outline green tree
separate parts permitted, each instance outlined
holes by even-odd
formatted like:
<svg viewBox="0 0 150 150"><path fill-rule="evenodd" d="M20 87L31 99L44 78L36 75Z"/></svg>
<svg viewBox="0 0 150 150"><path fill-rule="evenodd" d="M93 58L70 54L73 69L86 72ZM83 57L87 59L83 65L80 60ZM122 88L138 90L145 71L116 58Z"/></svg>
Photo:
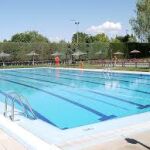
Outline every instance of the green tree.
<svg viewBox="0 0 150 150"><path fill-rule="evenodd" d="M141 42L150 42L150 0L138 0L136 6L136 17L135 17L130 20L130 24L131 24L133 30L138 38L139 40L140 38Z"/></svg>
<svg viewBox="0 0 150 150"><path fill-rule="evenodd" d="M136 37L132 34L131 34L128 40L128 42L137 42L137 41Z"/></svg>
<svg viewBox="0 0 150 150"><path fill-rule="evenodd" d="M124 36L116 36L116 38L115 39L120 41L121 42L125 43L130 42L137 42L136 38L133 34L131 35L128 34ZM116 42L117 42L117 41L116 40Z"/></svg>
<svg viewBox="0 0 150 150"><path fill-rule="evenodd" d="M106 34L102 33L100 34L96 34L98 35L94 36L94 41L102 42L105 43L109 42L109 38Z"/></svg>
<svg viewBox="0 0 150 150"><path fill-rule="evenodd" d="M124 36L116 36L116 37L111 39L111 42L114 43L118 43L123 42L121 43L133 42L137 42L136 37L132 34L130 35L128 34Z"/></svg>
<svg viewBox="0 0 150 150"><path fill-rule="evenodd" d="M4 39L3 42L10 42L6 40L8 39Z"/></svg>
<svg viewBox="0 0 150 150"><path fill-rule="evenodd" d="M35 31L29 31L31 32L18 33L12 36L11 38L11 42L20 42L29 43L40 42L44 42L48 43L49 41L47 38Z"/></svg>
<svg viewBox="0 0 150 150"><path fill-rule="evenodd" d="M89 43L93 43L95 39L94 40L94 36L90 35L89 34L86 38L86 41L84 42Z"/></svg>
<svg viewBox="0 0 150 150"><path fill-rule="evenodd" d="M119 42L128 42L129 41L129 37L130 37L128 34L124 36L118 36L115 38L121 41Z"/></svg>
<svg viewBox="0 0 150 150"><path fill-rule="evenodd" d="M77 39L78 41L78 43L85 43L88 38L88 34L82 32L78 32L78 33L73 34L72 39L72 43L77 43Z"/></svg>
<svg viewBox="0 0 150 150"><path fill-rule="evenodd" d="M116 38L113 38L109 41L112 43L121 43L121 41L120 40Z"/></svg>

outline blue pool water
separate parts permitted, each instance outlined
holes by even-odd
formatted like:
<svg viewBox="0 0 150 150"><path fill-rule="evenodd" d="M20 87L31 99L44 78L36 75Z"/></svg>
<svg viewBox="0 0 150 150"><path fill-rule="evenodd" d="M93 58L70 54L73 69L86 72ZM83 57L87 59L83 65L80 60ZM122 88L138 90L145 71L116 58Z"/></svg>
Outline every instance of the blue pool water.
<svg viewBox="0 0 150 150"><path fill-rule="evenodd" d="M67 129L81 126L108 120L132 115L136 114L150 111L150 75L123 74L113 73L97 72L83 71L67 70L63 70L44 68L40 68L38 69L29 69L7 70L0 70L0 100L4 99L5 94L8 94L8 91L14 91L26 97L32 107L34 112L38 118L61 129Z"/></svg>

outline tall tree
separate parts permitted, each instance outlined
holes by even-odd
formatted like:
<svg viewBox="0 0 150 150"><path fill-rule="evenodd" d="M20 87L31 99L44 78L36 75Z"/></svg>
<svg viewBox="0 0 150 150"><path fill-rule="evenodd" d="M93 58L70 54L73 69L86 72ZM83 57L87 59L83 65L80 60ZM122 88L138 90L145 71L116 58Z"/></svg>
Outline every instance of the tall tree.
<svg viewBox="0 0 150 150"><path fill-rule="evenodd" d="M150 0L138 0L136 6L136 17L135 17L130 20L130 24L131 24L133 30L137 36L141 41L142 42L150 42Z"/></svg>
<svg viewBox="0 0 150 150"><path fill-rule="evenodd" d="M105 34L104 33L98 34L94 36L90 35L87 34L82 32L77 32L79 33L75 33L72 38L72 43L78 43L76 42L81 43L86 43L101 42L105 43L109 42L109 37Z"/></svg>
<svg viewBox="0 0 150 150"><path fill-rule="evenodd" d="M98 35L94 36L94 41L102 42L105 43L109 42L109 38L106 34L102 33L100 34L96 34Z"/></svg>
<svg viewBox="0 0 150 150"><path fill-rule="evenodd" d="M136 37L132 34L130 35L128 34L124 36L116 36L115 40L116 39L119 40L119 41L124 43L131 42L137 42Z"/></svg>
<svg viewBox="0 0 150 150"><path fill-rule="evenodd" d="M121 41L119 39L115 38L111 38L111 41L109 42L114 43L121 43Z"/></svg>
<svg viewBox="0 0 150 150"><path fill-rule="evenodd" d="M85 43L88 37L88 34L82 32L78 32L78 33L73 34L72 39L72 43L78 43L76 42L81 43Z"/></svg>
<svg viewBox="0 0 150 150"><path fill-rule="evenodd" d="M48 43L49 41L47 38L35 31L29 31L31 32L18 33L12 36L11 41L12 42L22 42L29 43L40 42L44 42Z"/></svg>

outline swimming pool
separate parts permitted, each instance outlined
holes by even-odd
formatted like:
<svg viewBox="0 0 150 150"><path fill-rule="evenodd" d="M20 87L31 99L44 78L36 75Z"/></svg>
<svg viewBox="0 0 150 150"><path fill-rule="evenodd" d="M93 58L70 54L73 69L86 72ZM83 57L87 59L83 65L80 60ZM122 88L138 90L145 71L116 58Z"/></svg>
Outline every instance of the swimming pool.
<svg viewBox="0 0 150 150"><path fill-rule="evenodd" d="M102 72L79 71L71 70L54 69L46 68L33 69L11 70L0 70L0 94L1 100L4 99L4 94L10 91L14 91L23 95L29 100L30 105L31 105L36 116L40 119L62 130L91 124L109 120L132 115L150 111L150 76L148 75L125 74Z"/></svg>

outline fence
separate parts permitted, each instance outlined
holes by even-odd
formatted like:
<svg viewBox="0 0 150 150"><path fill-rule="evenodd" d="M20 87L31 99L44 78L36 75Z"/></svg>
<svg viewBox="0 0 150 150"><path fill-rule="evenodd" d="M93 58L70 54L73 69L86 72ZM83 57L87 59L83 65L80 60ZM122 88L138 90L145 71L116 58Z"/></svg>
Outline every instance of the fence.
<svg viewBox="0 0 150 150"><path fill-rule="evenodd" d="M139 68L137 67L142 68L150 68L150 59L148 60L133 59L129 59L114 61L115 60L110 61L112 60L108 60L102 59L104 60L89 60L83 61L84 64L97 65L101 67L132 67ZM14 61L10 62L6 61L8 62L3 63L5 62L0 62L0 66L4 66L2 65L9 66L18 66L22 65L29 66L33 65L33 61ZM42 61L34 61L34 65L50 65L50 66L55 64L53 60L44 60ZM64 60L60 63L65 65L67 66L71 65L72 66L76 66L79 62L79 60L77 60L74 62L70 64L70 62L66 60Z"/></svg>
<svg viewBox="0 0 150 150"><path fill-rule="evenodd" d="M90 61L90 64L97 65L99 64L101 67L110 67L108 66L115 67L132 67L139 68L137 67L142 68L150 68L150 59L148 60L141 60L135 59L137 60L133 59L127 59L128 60L113 61L115 60L109 61L111 60L94 60Z"/></svg>

